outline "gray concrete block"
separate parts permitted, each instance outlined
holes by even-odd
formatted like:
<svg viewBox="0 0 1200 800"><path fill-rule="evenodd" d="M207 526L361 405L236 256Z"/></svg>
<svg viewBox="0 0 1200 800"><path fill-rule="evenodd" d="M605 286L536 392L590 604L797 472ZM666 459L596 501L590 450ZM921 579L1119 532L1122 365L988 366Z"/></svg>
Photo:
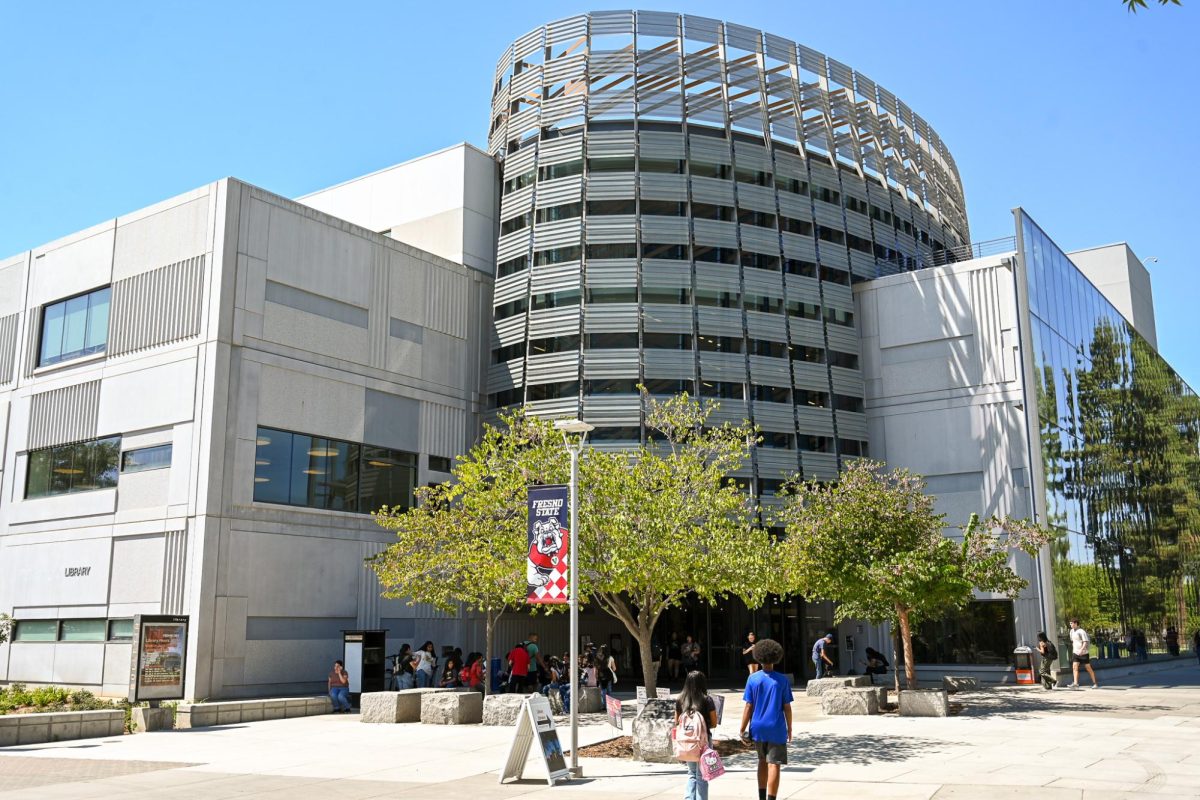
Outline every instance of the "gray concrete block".
<svg viewBox="0 0 1200 800"><path fill-rule="evenodd" d="M219 703L214 705L218 706L217 710L217 725L239 724L242 722L241 707L240 703Z"/></svg>
<svg viewBox="0 0 1200 800"><path fill-rule="evenodd" d="M578 713L597 713L605 710L602 693L599 687L581 687L579 691L580 695Z"/></svg>
<svg viewBox="0 0 1200 800"><path fill-rule="evenodd" d="M944 717L948 715L948 697L945 689L918 689L914 690L904 689L899 694L899 713L904 716Z"/></svg>
<svg viewBox="0 0 1200 800"><path fill-rule="evenodd" d="M262 702L262 720L270 720L283 719L285 715L286 700L266 700Z"/></svg>
<svg viewBox="0 0 1200 800"><path fill-rule="evenodd" d="M50 727L50 741L54 742L61 741L75 740L81 738L81 722L78 718L77 714L74 719L66 719L54 721Z"/></svg>
<svg viewBox="0 0 1200 800"><path fill-rule="evenodd" d="M309 698L307 701L307 715L319 715L332 713L332 699L327 695L321 697Z"/></svg>
<svg viewBox="0 0 1200 800"><path fill-rule="evenodd" d="M307 716L308 712L308 703L306 698L299 698L297 699L287 699L285 702L285 718L293 718Z"/></svg>
<svg viewBox="0 0 1200 800"><path fill-rule="evenodd" d="M0 727L0 747L7 747L17 745L19 741L19 727L15 725L5 726Z"/></svg>
<svg viewBox="0 0 1200 800"><path fill-rule="evenodd" d="M422 695L420 722L427 724L478 724L482 722L483 708L483 696L476 692L427 692Z"/></svg>
<svg viewBox="0 0 1200 800"><path fill-rule="evenodd" d="M241 720L243 723L263 721L264 717L264 701L253 701L242 704L241 713Z"/></svg>
<svg viewBox="0 0 1200 800"><path fill-rule="evenodd" d="M642 761L658 763L678 763L673 754L671 731L674 726L675 705L673 700L659 699L649 699L645 706L635 719L632 726L633 759Z"/></svg>
<svg viewBox="0 0 1200 800"><path fill-rule="evenodd" d="M174 725L174 716L171 708L151 708L135 707L132 711L133 733L142 733L172 729Z"/></svg>
<svg viewBox="0 0 1200 800"><path fill-rule="evenodd" d="M837 689L851 687L856 685L852 678L844 677L831 677L827 678L813 679L808 681L805 690L806 695L810 697L821 697L825 692Z"/></svg>
<svg viewBox="0 0 1200 800"><path fill-rule="evenodd" d="M955 693L961 691L975 690L979 689L979 681L977 677L961 676L948 676L943 676L943 688L949 693Z"/></svg>
<svg viewBox="0 0 1200 800"><path fill-rule="evenodd" d="M484 725L499 726L510 726L516 723L526 700L529 695L521 694L503 694L487 696L483 703L483 715L482 720Z"/></svg>
<svg viewBox="0 0 1200 800"><path fill-rule="evenodd" d="M101 738L113 735L110 731L112 726L110 719L106 718L98 719L85 719L81 721L79 738L83 739L92 738ZM0 744L2 744L4 730L0 729ZM123 719L122 721L122 733L123 731Z"/></svg>
<svg viewBox="0 0 1200 800"><path fill-rule="evenodd" d="M875 687L846 687L826 691L820 696L823 713L827 715L870 715L879 713L878 692Z"/></svg>
<svg viewBox="0 0 1200 800"><path fill-rule="evenodd" d="M29 721L23 720L18 729L18 744L23 745L47 743L50 739L50 725L48 721ZM46 715L22 715L29 717L41 717Z"/></svg>
<svg viewBox="0 0 1200 800"><path fill-rule="evenodd" d="M398 692L394 691L363 693L360 697L360 722L376 724L385 723L400 723L399 714L400 700Z"/></svg>
<svg viewBox="0 0 1200 800"><path fill-rule="evenodd" d="M119 736L124 735L125 729L124 711L118 711L113 713L109 720L109 736Z"/></svg>

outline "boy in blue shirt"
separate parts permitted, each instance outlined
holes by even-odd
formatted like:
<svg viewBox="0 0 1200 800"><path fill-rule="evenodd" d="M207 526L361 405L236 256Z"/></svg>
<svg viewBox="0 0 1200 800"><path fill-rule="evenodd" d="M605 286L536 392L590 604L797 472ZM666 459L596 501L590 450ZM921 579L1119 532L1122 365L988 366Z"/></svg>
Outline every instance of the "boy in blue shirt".
<svg viewBox="0 0 1200 800"><path fill-rule="evenodd" d="M770 639L761 639L753 646L752 657L762 667L748 679L743 698L745 703L740 730L741 738L753 740L758 757L758 768L757 772L759 800L775 800L778 793L781 766L787 764L787 746L792 737L792 719L790 706L794 698L788 678L774 671L775 665L782 662L783 650L779 643Z"/></svg>

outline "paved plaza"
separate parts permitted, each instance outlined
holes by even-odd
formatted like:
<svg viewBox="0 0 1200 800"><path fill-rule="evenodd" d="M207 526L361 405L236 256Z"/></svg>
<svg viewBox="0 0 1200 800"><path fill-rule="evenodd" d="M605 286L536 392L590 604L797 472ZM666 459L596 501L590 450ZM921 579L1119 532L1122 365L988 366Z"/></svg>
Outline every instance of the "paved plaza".
<svg viewBox="0 0 1200 800"><path fill-rule="evenodd" d="M779 797L1036 798L1200 797L1200 667L1177 661L1171 668L1138 676L1110 677L1101 690L1058 690L1008 687L958 695L964 711L950 718L823 717L814 701L797 696L795 736ZM683 797L683 768L601 758L583 758L584 779L547 788L538 762L530 761L522 782L497 784L512 730L481 726L365 725L354 715L329 715L229 726L0 749L0 798L317 798L350 799L403 796L407 789L436 800L572 797L588 800ZM726 760L730 772L712 784L710 798L756 798L753 764L745 755ZM583 745L610 737L614 731L594 715L580 731ZM719 736L735 736L742 706L731 692ZM634 708L626 702L626 731Z"/></svg>

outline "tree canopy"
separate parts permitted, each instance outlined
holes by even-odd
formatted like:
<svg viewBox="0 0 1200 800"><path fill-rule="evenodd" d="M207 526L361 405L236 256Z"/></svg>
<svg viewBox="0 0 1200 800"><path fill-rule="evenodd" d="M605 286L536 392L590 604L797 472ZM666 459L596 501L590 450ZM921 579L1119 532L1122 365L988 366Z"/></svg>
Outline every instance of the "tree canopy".
<svg viewBox="0 0 1200 800"><path fill-rule="evenodd" d="M650 638L661 614L690 595L709 601L735 593L753 607L765 596L771 576L769 535L758 523L755 502L728 476L743 466L757 435L749 423L711 425L716 403L701 404L683 395L660 401L644 395L645 417L651 441L644 446L620 452L589 451L582 466L580 577L584 594L622 623L639 645L646 687L652 692L655 684Z"/></svg>
<svg viewBox="0 0 1200 800"><path fill-rule="evenodd" d="M981 522L974 514L958 540L944 535L944 515L935 511L933 498L925 493L923 479L903 468L885 472L885 464L863 459L847 464L836 483L798 483L787 493L781 514L788 535L779 545L784 583L790 592L837 602L835 620L864 619L877 623L889 621L902 637L907 686L916 687L911 628L919 621L938 617L965 605L977 590L1014 595L1027 585L1009 566L1010 551L1017 549L1034 556L1053 534L1023 521L993 518Z"/></svg>
<svg viewBox="0 0 1200 800"><path fill-rule="evenodd" d="M502 417L500 427L486 426L480 442L457 461L452 471L453 480L436 486L416 489L417 503L413 508L384 508L374 516L379 524L396 534L396 541L368 561L389 597L406 599L410 604L425 603L444 611L455 611L460 604L485 614L487 659L491 657L494 623L506 610L522 606L526 596L525 567L527 535L526 489L530 484L567 481L567 458L560 435L549 422L515 413Z"/></svg>

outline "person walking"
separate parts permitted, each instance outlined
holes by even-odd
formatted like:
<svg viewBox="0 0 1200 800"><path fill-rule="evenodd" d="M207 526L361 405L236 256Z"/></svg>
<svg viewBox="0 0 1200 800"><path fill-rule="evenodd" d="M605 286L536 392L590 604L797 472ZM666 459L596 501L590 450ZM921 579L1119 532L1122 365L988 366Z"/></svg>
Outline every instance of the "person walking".
<svg viewBox="0 0 1200 800"><path fill-rule="evenodd" d="M328 676L327 683L329 693L333 706L333 713L351 712L352 708L348 695L349 677L341 660L336 660L331 671Z"/></svg>
<svg viewBox="0 0 1200 800"><path fill-rule="evenodd" d="M787 748L792 736L792 721L791 706L793 696L789 680L775 671L775 666L783 661L783 647L770 638L757 641L753 655L761 668L748 678L743 698L745 703L739 733L743 740L753 741L758 758L757 781L759 800L777 800L781 766L788 764Z"/></svg>
<svg viewBox="0 0 1200 800"><path fill-rule="evenodd" d="M529 689L530 656L528 651L526 642L522 642L515 645L506 656L509 667L509 692L522 693Z"/></svg>
<svg viewBox="0 0 1200 800"><path fill-rule="evenodd" d="M756 635L754 631L749 631L745 641L742 646L742 651L743 662L747 667L749 675L753 675L759 669L759 665L754 660L753 653L753 649L756 642Z"/></svg>
<svg viewBox="0 0 1200 800"><path fill-rule="evenodd" d="M707 692L705 675L699 671L692 671L686 675L683 688L675 702L675 729L679 728L682 718L685 722L698 720L701 726L701 737L706 746L701 748L701 752L712 745L712 731L718 724L715 703ZM687 765L688 777L685 800L708 800L708 782L702 777L698 753L695 760L689 758L683 762Z"/></svg>
<svg viewBox="0 0 1200 800"><path fill-rule="evenodd" d="M615 658L610 654L607 645L602 645L599 649L597 655L597 662L598 682L601 690L602 700L606 703L608 697L611 693L617 680L616 672L617 666Z"/></svg>
<svg viewBox="0 0 1200 800"><path fill-rule="evenodd" d="M1038 640L1037 645L1038 651L1041 656L1041 661L1039 667L1039 674L1041 682L1046 690L1051 690L1057 685L1058 681L1055 668L1058 660L1058 653L1054 644L1049 641L1045 632L1039 632L1037 636Z"/></svg>
<svg viewBox="0 0 1200 800"><path fill-rule="evenodd" d="M832 633L827 633L815 642L812 649L812 660L815 667L817 679L825 677L830 673L834 665L826 652L826 648L833 643L834 637Z"/></svg>
<svg viewBox="0 0 1200 800"><path fill-rule="evenodd" d="M1069 688L1079 688L1079 675L1080 665L1083 665L1092 681L1092 688L1098 688L1098 682L1090 662L1090 655L1089 651L1090 641L1088 634L1080 625L1079 620L1074 618L1069 621L1071 631L1070 635L1072 643L1072 666L1073 682Z"/></svg>
<svg viewBox="0 0 1200 800"><path fill-rule="evenodd" d="M672 632L667 647L667 672L669 680L676 680L680 675L682 662L681 645L678 632Z"/></svg>

